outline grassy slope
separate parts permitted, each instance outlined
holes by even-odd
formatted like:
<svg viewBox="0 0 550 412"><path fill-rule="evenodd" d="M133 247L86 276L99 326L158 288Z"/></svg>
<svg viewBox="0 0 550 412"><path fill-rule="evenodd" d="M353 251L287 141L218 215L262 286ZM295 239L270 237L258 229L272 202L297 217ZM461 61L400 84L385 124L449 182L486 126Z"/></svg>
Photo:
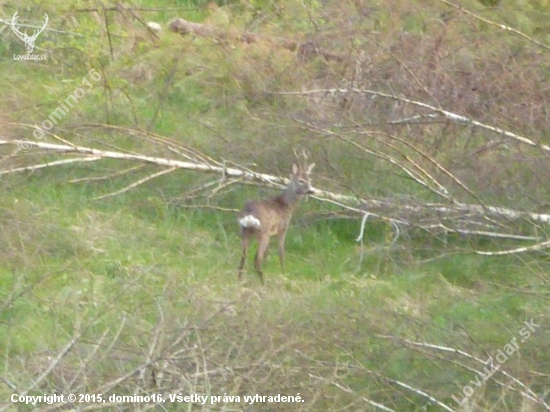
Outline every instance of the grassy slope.
<svg viewBox="0 0 550 412"><path fill-rule="evenodd" d="M383 224L368 225L364 255L353 240L358 234L358 222L309 219L307 212L323 207L310 202L302 208L287 238L288 274L280 274L275 252L266 265L267 286L261 287L249 263L246 283L237 285L238 238L233 215L174 207L164 201L197 184L199 177L177 172L110 200L96 201L92 198L124 186L154 169L106 183L67 184L71 178L104 174L115 165L103 163L3 177L0 210L2 232L0 252L2 376L19 388L26 388L52 361L52 357L78 333L78 342L34 393L72 390L94 391L151 359L158 359L155 382L134 375L106 392L119 394L161 390L219 394L301 394L307 403L291 405L296 409L330 410L348 405L361 411L367 397L398 410L442 410L419 395L403 390L383 378L396 379L428 392L458 410L450 395L460 396L463 385L473 378L480 365L437 352L423 353L386 337L395 336L464 350L485 359L510 341L528 318L546 326L549 319L547 297L534 288L549 271L543 260L526 263L513 259L489 259L463 254L422 263L420 257L397 248L389 252L392 231ZM227 138L233 148L262 147L261 140L274 137L285 122L262 123L264 131L248 119L252 106L260 112L264 103L215 100L222 92L231 94L237 87L230 74L240 61L227 61L227 66L216 66L228 56L207 41L187 42L165 33L165 46L143 51L143 76L152 76L148 82L129 84L115 73L125 68L138 77L139 64L130 64L130 46L118 39L121 58L109 64L105 41L100 47L80 44L83 50L91 46L87 67L104 66L112 86L127 87L135 110L133 114L123 96L116 93L111 104L98 86L65 120L68 125L84 122L131 124L134 117L143 128L156 112L156 99L165 99L153 130L201 148L213 156L222 155ZM75 85L62 79L79 79L85 72L74 54L61 71L10 62L5 52L1 67L10 73L0 81L8 93L2 109L11 120L42 119ZM531 370L545 371L550 364L549 329L543 325L506 364L506 369L542 394L549 381L527 373ZM537 410L535 406L490 381L472 396L486 410ZM103 139L128 150L140 150L144 143L134 138L97 132L73 140ZM239 207L256 189L240 189L225 199L229 207ZM173 88L166 92L164 82L173 67L177 68ZM288 410L288 405L256 405L253 410ZM7 399L13 390L0 381L0 398ZM197 52L172 65L174 53ZM266 170L280 163L264 153ZM27 136L28 130L8 128L15 137ZM225 367L223 374L196 374ZM82 17L84 29L91 30L93 22ZM183 76L185 67L201 68ZM254 84L253 72L246 79ZM16 91L8 85L21 84ZM275 145L284 150L285 141ZM474 369L466 370L457 361Z"/></svg>

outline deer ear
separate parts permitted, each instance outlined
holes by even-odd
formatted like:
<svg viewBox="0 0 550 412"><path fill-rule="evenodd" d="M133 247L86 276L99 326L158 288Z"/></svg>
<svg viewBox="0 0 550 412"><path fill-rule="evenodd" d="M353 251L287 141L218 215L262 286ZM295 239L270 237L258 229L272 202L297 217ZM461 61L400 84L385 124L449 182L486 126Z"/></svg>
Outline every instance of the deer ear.
<svg viewBox="0 0 550 412"><path fill-rule="evenodd" d="M291 168L291 172L294 176L295 175L298 173L298 168L297 164L294 163Z"/></svg>
<svg viewBox="0 0 550 412"><path fill-rule="evenodd" d="M313 169L314 169L315 165L315 163L313 163L310 165L309 166L307 170L307 174L310 174Z"/></svg>

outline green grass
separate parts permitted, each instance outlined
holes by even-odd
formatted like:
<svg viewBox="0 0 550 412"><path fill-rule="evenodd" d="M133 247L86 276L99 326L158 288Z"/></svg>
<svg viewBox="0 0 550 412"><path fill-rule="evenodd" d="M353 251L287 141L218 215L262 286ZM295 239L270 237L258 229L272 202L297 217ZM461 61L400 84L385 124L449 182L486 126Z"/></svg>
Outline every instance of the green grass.
<svg viewBox="0 0 550 412"><path fill-rule="evenodd" d="M3 269L1 301L12 300L2 313L0 345L14 358L61 348L77 331L83 334L76 353L64 360L64 369L78 368L78 359L86 358L87 346L106 334L127 351L128 364L100 359L89 379L98 384L139 364L139 352L146 350L163 318L163 339L169 342L177 325L198 324L218 313L195 333L191 330L186 338L192 345L207 345L213 353L206 358L214 362L233 362L231 355L242 365L265 356L287 369L289 386L311 398L315 392L293 365L319 365L315 376L326 376L324 371L344 367L348 372L341 378L354 393L377 393L377 373L427 389L436 383L441 393L461 393L453 382L468 382L472 373L448 364L443 370L420 354L385 340L383 336L403 337L479 353L502 348L517 332L526 318L546 319L541 311L547 307L539 298L500 290L499 286L488 283L476 288L475 282L497 281L511 286L516 278L503 276L508 266L479 257L457 256L435 263L410 267L392 261L395 272L380 268L381 249L372 249L358 269L360 254L352 239L357 226L348 221L312 221L298 217L288 234L287 249L288 272L282 276L274 247L265 268L267 284L262 287L249 261L244 284L236 282L236 268L240 251L234 215L156 205L153 209L134 208L130 205L148 190L144 188L110 200L94 201L95 188L66 184L61 191L56 177L33 176L9 190L9 197L3 196L4 227L12 228L0 259L12 269ZM548 346L547 333L542 330L521 347L522 358L546 358L541 349ZM380 243L385 227L369 226L372 236L365 248ZM326 389L341 402L349 395L330 385ZM14 375L13 365L5 364L3 370L23 385L23 375ZM330 408L335 405L328 399L316 401L317 408ZM275 391L279 377L262 390ZM23 235L25 247L11 243ZM37 372L37 365L26 365L24 370ZM54 375L46 385L60 385ZM412 395L417 403L424 404L420 396ZM113 336L121 325L122 333Z"/></svg>
<svg viewBox="0 0 550 412"><path fill-rule="evenodd" d="M300 392L312 401L317 387L294 365L321 379L328 379L331 370L346 370L339 380L352 390L349 394L330 384L325 389L333 398L316 399L316 409L331 408L354 397L351 393L377 394L382 376L426 389L435 388L451 406L450 394L461 394L461 385L473 378L472 372L445 362L435 364L421 353L386 339L390 336L457 348L483 358L501 348L518 333L525 319L546 322L547 304L542 296L518 293L512 288L538 283L536 275L523 272L519 278L513 260L490 259L472 255L455 255L422 264L388 249L393 233L387 225L377 222L367 224L363 252L355 240L360 222L345 220L316 220L307 214L317 206L310 201L299 210L287 238L287 274L281 274L275 244L265 267L266 286L261 286L249 257L244 283L238 284L235 271L241 251L234 214L197 209L184 209L158 201L159 191L181 177L170 177L110 199L93 201L94 197L124 186L124 180L112 185L64 184L69 178L89 174L90 170L41 171L6 186L1 205L4 234L0 301L5 302L0 319L0 344L9 358L27 362L18 375L12 362L4 364L2 371L23 386L26 374L36 374L45 367L34 354L59 351L77 333L81 334L75 352L64 358L62 367L41 386L42 390L60 385L61 376L79 368L99 338L116 341L116 351L108 345L97 350L102 354L86 373L92 388L137 367L155 338L165 343L156 349L170 358L170 344L190 321L193 326L185 336L186 344L196 348L208 347L208 362L239 366L267 358L285 372L287 393ZM521 348L521 356L509 360L509 368L522 368L534 358L547 363L548 333L546 329L538 331ZM283 375L273 370L273 378L257 389L240 389L233 377L233 393L277 392ZM423 397L411 393L408 401L396 401L402 410L409 410L410 402L425 405ZM203 381L194 388L199 393L222 391L215 379L208 390ZM484 390L485 396L499 391L499 387L489 383ZM117 393L132 389L122 384Z"/></svg>

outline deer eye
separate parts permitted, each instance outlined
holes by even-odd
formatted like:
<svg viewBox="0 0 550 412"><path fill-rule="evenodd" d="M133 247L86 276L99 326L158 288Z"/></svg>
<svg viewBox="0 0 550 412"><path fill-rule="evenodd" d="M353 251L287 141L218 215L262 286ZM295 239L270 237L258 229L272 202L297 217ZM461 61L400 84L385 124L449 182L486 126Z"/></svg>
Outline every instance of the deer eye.
<svg viewBox="0 0 550 412"><path fill-rule="evenodd" d="M302 185L306 183L305 180L301 179L300 178L298 182L300 182L298 183Z"/></svg>

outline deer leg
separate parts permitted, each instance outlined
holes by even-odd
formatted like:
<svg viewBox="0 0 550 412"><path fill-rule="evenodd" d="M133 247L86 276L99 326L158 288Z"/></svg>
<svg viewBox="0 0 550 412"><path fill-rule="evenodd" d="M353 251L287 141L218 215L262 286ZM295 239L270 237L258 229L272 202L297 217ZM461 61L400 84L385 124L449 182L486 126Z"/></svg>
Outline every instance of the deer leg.
<svg viewBox="0 0 550 412"><path fill-rule="evenodd" d="M285 241L286 231L278 233L278 250L280 263L283 275L285 272L285 245L284 247Z"/></svg>
<svg viewBox="0 0 550 412"><path fill-rule="evenodd" d="M250 234L246 233L243 229L242 238L242 256L240 262L238 276L238 280L241 280L242 278L243 273L243 269L245 265L247 253L250 243L250 238L251 240Z"/></svg>
<svg viewBox="0 0 550 412"><path fill-rule="evenodd" d="M263 273L261 267L261 265L264 260L265 253L268 247L269 243L269 236L261 236L259 240L259 244L257 253L255 257L254 264L260 278L262 284L264 284Z"/></svg>

